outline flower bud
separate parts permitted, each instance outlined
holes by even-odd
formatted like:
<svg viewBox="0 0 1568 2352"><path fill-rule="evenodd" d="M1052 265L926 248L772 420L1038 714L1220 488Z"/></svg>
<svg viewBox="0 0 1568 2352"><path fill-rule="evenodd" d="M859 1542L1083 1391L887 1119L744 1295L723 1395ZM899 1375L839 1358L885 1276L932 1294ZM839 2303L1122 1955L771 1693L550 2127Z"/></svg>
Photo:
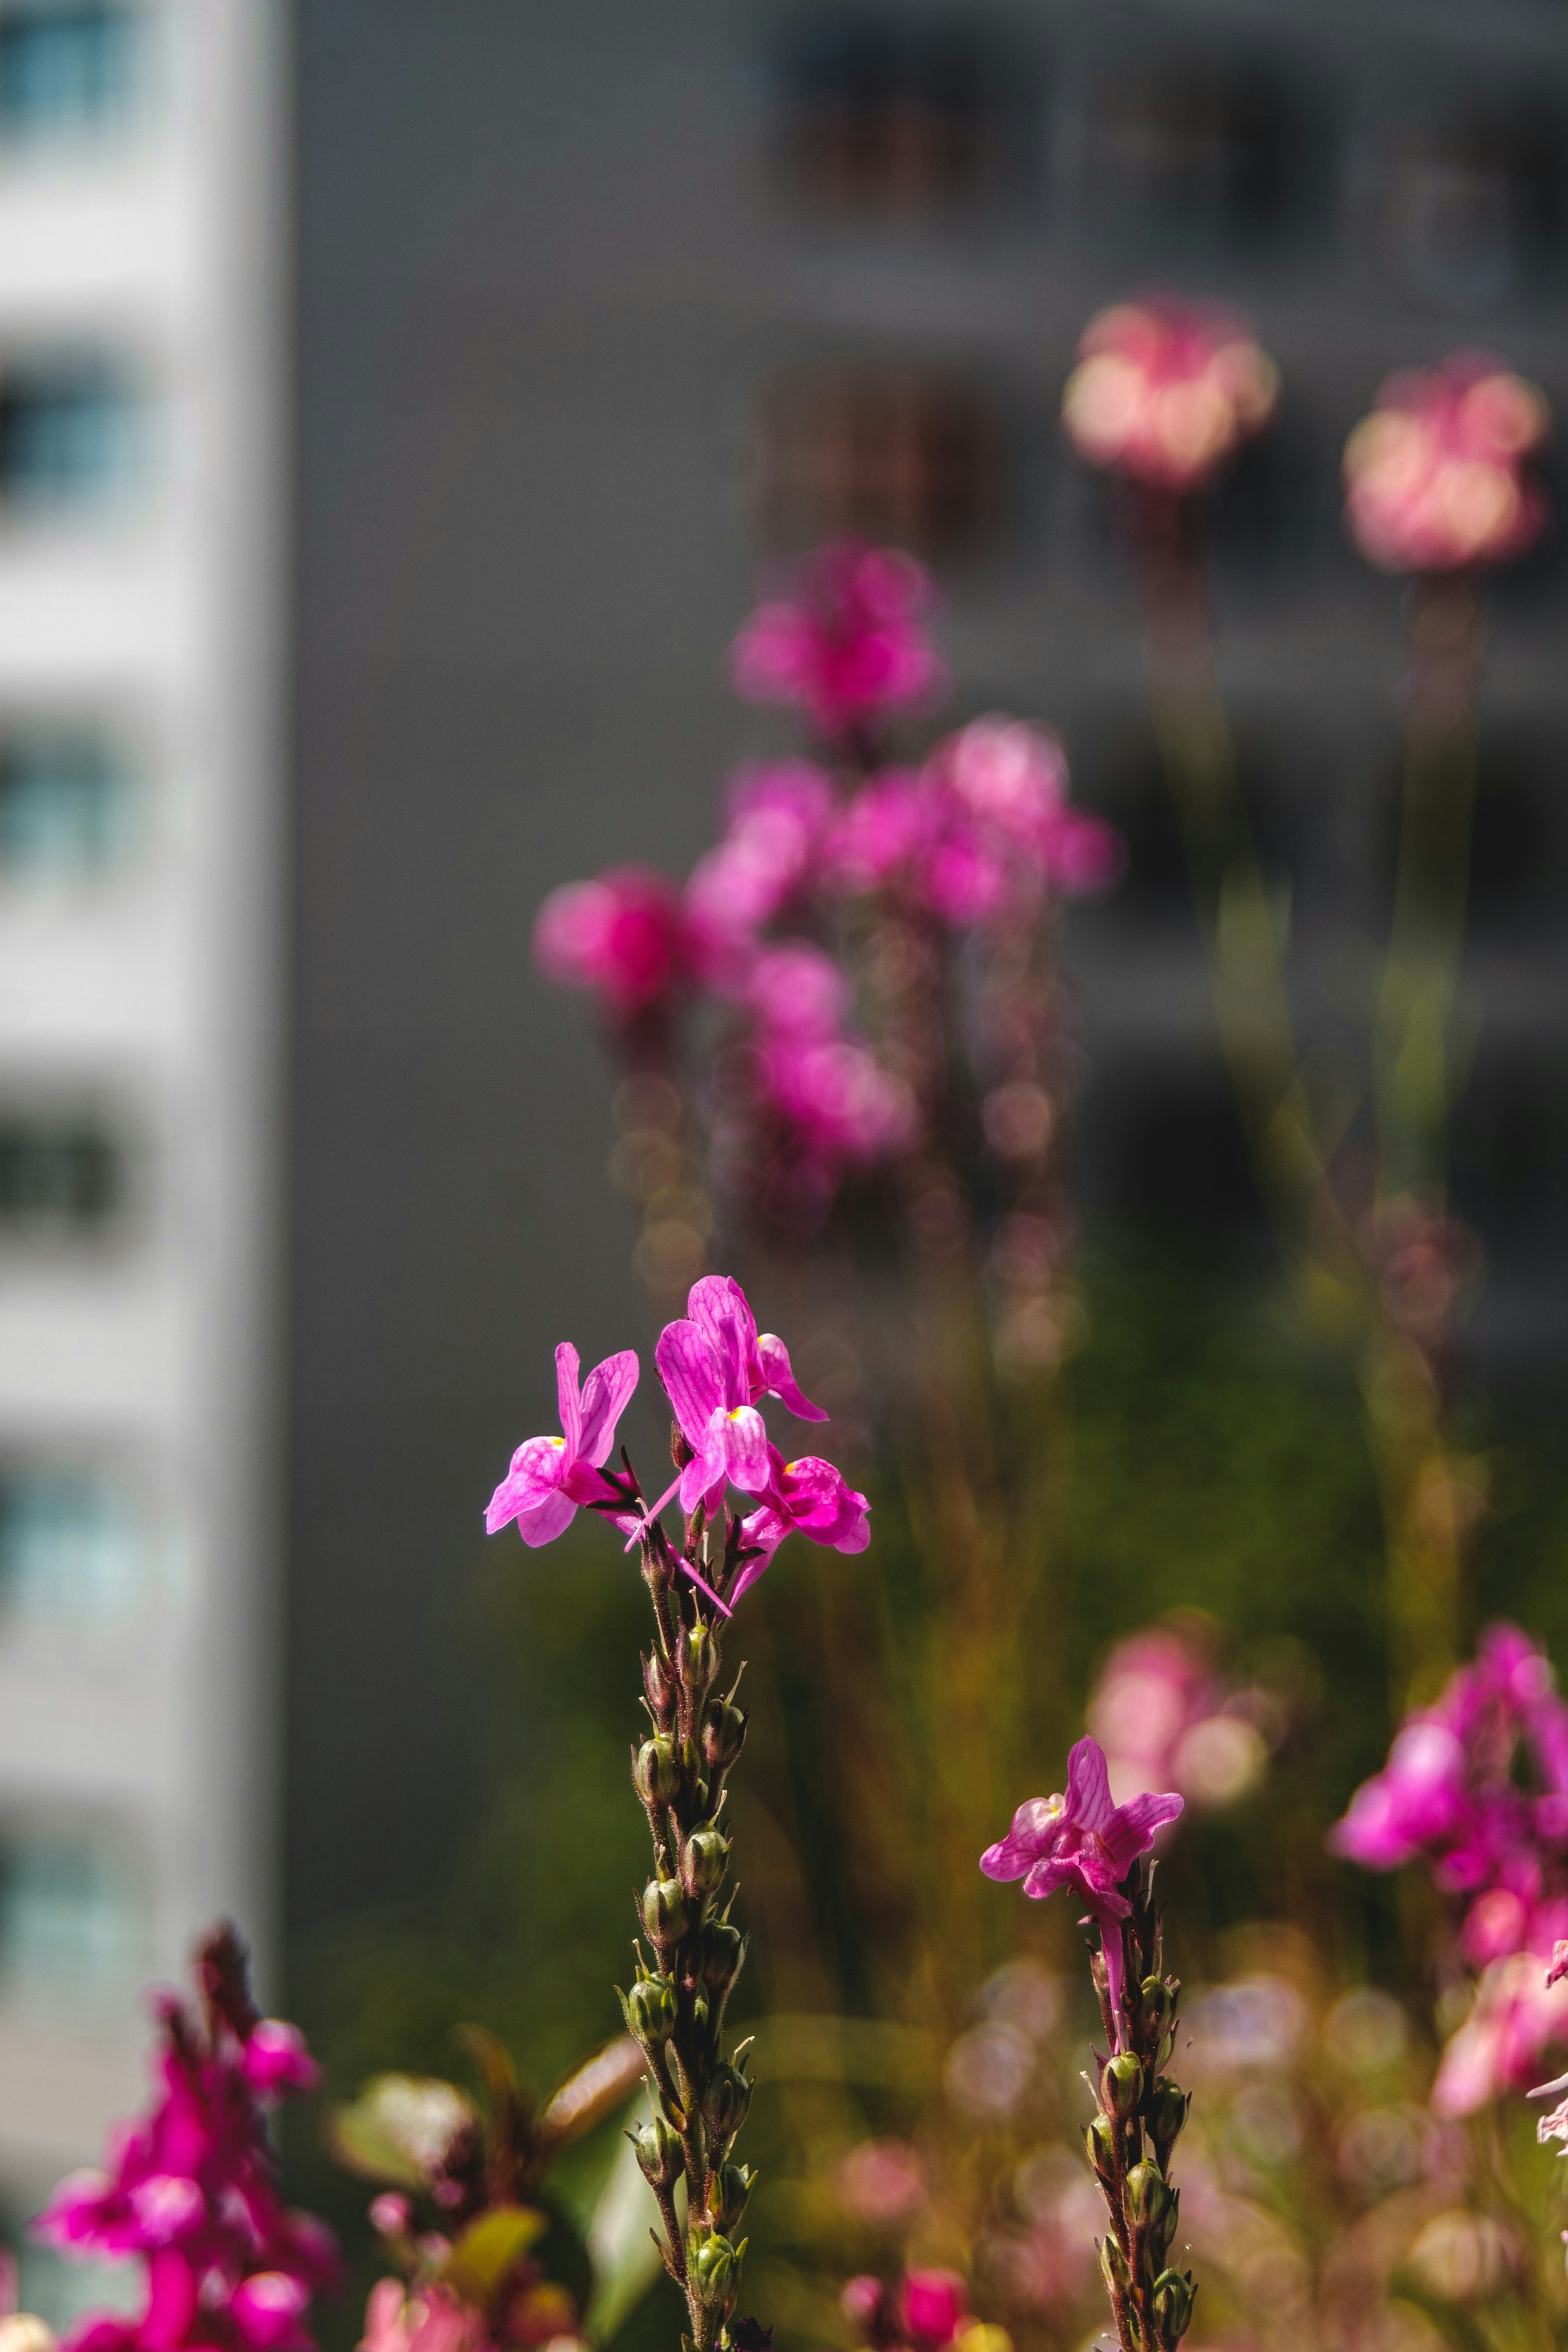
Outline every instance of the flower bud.
<svg viewBox="0 0 1568 2352"><path fill-rule="evenodd" d="M1163 2029L1169 2023L1174 2010L1174 1994L1161 1978L1152 1976L1143 1979L1140 1989L1140 2004L1142 2013L1150 2021Z"/></svg>
<svg viewBox="0 0 1568 2352"><path fill-rule="evenodd" d="M1149 2129L1162 2153L1166 2153L1174 2143L1185 2123L1190 2106L1190 2096L1173 2081L1163 2076L1156 2083L1151 2098L1148 2115Z"/></svg>
<svg viewBox="0 0 1568 2352"><path fill-rule="evenodd" d="M725 2163L714 2175L710 2185L709 2210L713 2227L730 2237L742 2218L756 2175L745 2165Z"/></svg>
<svg viewBox="0 0 1568 2352"><path fill-rule="evenodd" d="M647 2179L656 2189L670 2187L680 2177L683 2167L683 2153L679 2135L662 2115L657 2115L632 2137L637 2162Z"/></svg>
<svg viewBox="0 0 1568 2352"><path fill-rule="evenodd" d="M1191 2320L1194 2294L1189 2278L1169 2268L1160 2273L1154 2284L1152 2299L1155 2318L1163 2343L1169 2345L1176 2343L1185 2332Z"/></svg>
<svg viewBox="0 0 1568 2352"><path fill-rule="evenodd" d="M745 2076L732 2065L721 2064L715 2070L703 2102L703 2111L712 2138L720 2147L727 2146L744 2120L752 2089Z"/></svg>
<svg viewBox="0 0 1568 2352"><path fill-rule="evenodd" d="M689 1687L704 1691L719 1671L720 1658L718 1645L710 1628L700 1622L685 1631L682 1643L684 1680Z"/></svg>
<svg viewBox="0 0 1568 2352"><path fill-rule="evenodd" d="M681 1880L689 1895L698 1903L719 1885L725 1874L730 1848L728 1839L716 1829L695 1831L687 1840L680 1860Z"/></svg>
<svg viewBox="0 0 1568 2352"><path fill-rule="evenodd" d="M666 1943L678 1939L684 1930L687 1919L687 1898L680 1885L673 1880L658 1879L647 1882L642 1899L642 1913L647 1933L656 1944Z"/></svg>
<svg viewBox="0 0 1568 2352"><path fill-rule="evenodd" d="M644 1685L649 1706L656 1717L664 1720L667 1708L672 1704L673 1695L670 1679L666 1665L656 1652L641 1659Z"/></svg>
<svg viewBox="0 0 1568 2352"><path fill-rule="evenodd" d="M698 1958L701 1975L706 1984L715 1990L726 1990L734 1980L745 1957L746 1940L740 1931L724 1921L714 1919L707 1922L702 1928Z"/></svg>
<svg viewBox="0 0 1568 2352"><path fill-rule="evenodd" d="M661 2046L673 2033L677 2021L677 1997L675 1986L664 1976L652 1976L635 1982L627 1998L626 2015L631 2032L646 2046Z"/></svg>
<svg viewBox="0 0 1568 2352"><path fill-rule="evenodd" d="M1086 2135L1089 2157L1096 2174L1103 2180L1113 2179L1115 2167L1113 2129L1109 2117L1102 2114L1095 2116L1089 2126Z"/></svg>
<svg viewBox="0 0 1568 2352"><path fill-rule="evenodd" d="M637 1753L634 1767L634 1781L638 1794L646 1804L668 1804L679 1792L681 1783L680 1759L674 1742L667 1737L658 1736L644 1742Z"/></svg>
<svg viewBox="0 0 1568 2352"><path fill-rule="evenodd" d="M688 2267L704 2304L721 2302L730 2287L738 2263L737 2250L719 2231L696 2228L688 2232Z"/></svg>
<svg viewBox="0 0 1568 2352"><path fill-rule="evenodd" d="M1125 2210L1131 2221L1139 2229L1147 2229L1162 2221L1170 2202L1170 2190L1157 2166L1146 2159L1132 2166L1127 2174L1125 2187Z"/></svg>
<svg viewBox="0 0 1568 2352"><path fill-rule="evenodd" d="M1100 2266L1108 2287L1113 2297L1127 2294L1131 2289L1131 2276L1126 2261L1114 2236L1109 2233L1100 2243Z"/></svg>
<svg viewBox="0 0 1568 2352"><path fill-rule="evenodd" d="M1142 2067L1136 2054L1129 2052L1111 2058L1104 2069L1101 2080L1101 2098L1106 2110L1113 2116L1125 2120L1136 2111L1142 2090Z"/></svg>
<svg viewBox="0 0 1568 2352"><path fill-rule="evenodd" d="M701 1738L703 1758L710 1768L729 1770L739 1758L744 1742L748 1719L747 1711L721 1698L715 1698L710 1702L703 1717Z"/></svg>

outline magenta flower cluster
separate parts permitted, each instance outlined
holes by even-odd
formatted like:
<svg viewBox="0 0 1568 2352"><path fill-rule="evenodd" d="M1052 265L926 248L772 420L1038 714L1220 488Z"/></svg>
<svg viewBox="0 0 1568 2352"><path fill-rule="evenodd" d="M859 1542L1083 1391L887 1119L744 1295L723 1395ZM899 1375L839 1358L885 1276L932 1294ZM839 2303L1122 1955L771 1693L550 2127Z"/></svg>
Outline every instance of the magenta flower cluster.
<svg viewBox="0 0 1568 2352"><path fill-rule="evenodd" d="M1174 1792L1140 1794L1120 1808L1112 1802L1106 1756L1095 1739L1086 1735L1069 1752L1067 1793L1026 1801L1016 1810L1008 1833L982 1854L981 1869L995 1881L1023 1880L1026 1895L1040 1900L1064 1889L1075 1894L1100 1929L1118 2048L1122 2047L1124 1973L1122 1926L1132 1912L1123 1884L1135 1861L1152 1848L1157 1829L1182 1814L1184 1800Z"/></svg>
<svg viewBox="0 0 1568 2352"><path fill-rule="evenodd" d="M916 768L883 764L879 731L894 713L930 704L945 676L921 625L931 593L922 571L906 555L839 543L805 566L792 596L763 604L743 627L734 651L734 677L742 695L798 707L823 740L824 760L789 759L744 769L728 791L721 837L699 860L683 889L647 869L622 867L554 891L542 908L533 938L537 964L553 981L591 990L612 1024L628 1036L663 1034L679 1003L704 994L728 1008L736 1025L725 1099L744 1096L743 1115L716 1122L716 1154L734 1165L738 1130L763 1125L783 1150L795 1197L828 1199L847 1176L910 1151L929 1111L926 1076L891 1039L877 1047L858 1029L841 935L890 917L914 940L1017 931L1060 898L1104 887L1119 872L1121 845L1110 827L1069 805L1066 758L1055 738L1008 719L983 718L945 740Z"/></svg>
<svg viewBox="0 0 1568 2352"><path fill-rule="evenodd" d="M106 2169L68 2176L35 2227L38 2237L66 2252L141 2260L146 2267L146 2301L139 2315L89 2317L67 2339L65 2352L309 2352L310 2299L341 2284L341 2264L333 2234L313 2217L281 2207L263 2112L287 2095L313 2088L318 2072L296 2028L258 2015L246 1987L243 1951L232 1931L220 1928L206 1939L196 1962L202 2014L172 1994L158 1998L157 2098L150 2114L114 2135Z"/></svg>
<svg viewBox="0 0 1568 2352"><path fill-rule="evenodd" d="M566 1343L556 1349L562 1434L531 1438L519 1447L486 1512L486 1529L493 1534L514 1520L526 1545L540 1546L561 1534L581 1507L595 1508L626 1532L629 1544L678 1493L687 1517L719 1516L731 1488L742 1496L740 1573L729 1595L710 1593L727 1612L764 1571L782 1540L793 1531L845 1552L862 1551L869 1541L868 1506L832 1463L810 1454L787 1461L770 1439L759 1405L763 1397L775 1396L798 1418L821 1423L828 1416L800 1390L784 1341L761 1332L741 1286L731 1277L708 1276L690 1288L688 1316L666 1326L656 1347L656 1360L679 1434L680 1466L671 1487L651 1506L644 1503L631 1480L605 1471L618 1423L637 1386L640 1366L634 1351L623 1351L595 1367L579 1391L577 1350ZM684 1572L701 1584L699 1570L686 1559Z"/></svg>
<svg viewBox="0 0 1568 2352"><path fill-rule="evenodd" d="M1426 1861L1439 1889L1463 1905L1458 1940L1467 1958L1479 1969L1526 1950L1547 1958L1568 1927L1568 1712L1544 1651L1515 1626L1500 1622L1484 1634L1475 1662L1458 1669L1436 1706L1412 1714L1398 1731L1384 1770L1359 1789L1330 1842L1335 1851L1373 1870L1390 1870L1418 1858Z"/></svg>

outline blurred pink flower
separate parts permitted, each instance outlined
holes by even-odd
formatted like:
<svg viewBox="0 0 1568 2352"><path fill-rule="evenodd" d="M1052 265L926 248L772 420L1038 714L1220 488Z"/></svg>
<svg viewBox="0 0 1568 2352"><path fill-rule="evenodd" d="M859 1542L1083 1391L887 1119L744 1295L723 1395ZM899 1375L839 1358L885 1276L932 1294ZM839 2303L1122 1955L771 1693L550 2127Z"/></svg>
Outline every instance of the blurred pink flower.
<svg viewBox="0 0 1568 2352"><path fill-rule="evenodd" d="M493 2341L482 2315L437 2285L411 2296L401 2279L384 2278L373 2286L367 2301L364 2329L356 2352L482 2352Z"/></svg>
<svg viewBox="0 0 1568 2352"><path fill-rule="evenodd" d="M778 1038L817 1040L837 1036L848 1002L848 981L840 964L825 950L805 941L789 941L761 950L752 964L743 988L742 1002L766 1032Z"/></svg>
<svg viewBox="0 0 1568 2352"><path fill-rule="evenodd" d="M829 778L816 764L800 759L743 771L731 790L725 832L717 845L699 860L686 887L685 908L700 941L733 942L748 940L780 913L813 877L820 845L833 817L835 800Z"/></svg>
<svg viewBox="0 0 1568 2352"><path fill-rule="evenodd" d="M968 2316L968 2298L964 2282L957 2273L938 2268L910 2271L905 2279L901 2305L905 2333L917 2352L938 2352L952 2341Z"/></svg>
<svg viewBox="0 0 1568 2352"><path fill-rule="evenodd" d="M837 2168L837 2184L839 2200L850 2213L874 2229L888 2230L908 2221L924 2203L926 2193L924 2171L917 2152L908 2142L895 2138L879 2138L861 2143L845 2157Z"/></svg>
<svg viewBox="0 0 1568 2352"><path fill-rule="evenodd" d="M844 541L826 545L800 569L791 598L762 604L744 625L733 647L732 672L737 691L746 699L799 705L824 736L837 735L890 712L932 700L945 680L945 672L919 619L931 601L930 583L922 568L906 554Z"/></svg>
<svg viewBox="0 0 1568 2352"><path fill-rule="evenodd" d="M556 1349L558 1397L563 1435L532 1437L516 1449L507 1475L494 1492L485 1514L486 1531L493 1535L513 1519L523 1542L531 1548L555 1539L570 1523L580 1507L612 1499L615 1490L600 1472L615 1444L617 1424L637 1385L640 1367L635 1351L623 1351L595 1367L579 1391L579 1356L572 1343L562 1343Z"/></svg>
<svg viewBox="0 0 1568 2352"><path fill-rule="evenodd" d="M1157 488L1185 494L1204 484L1243 441L1265 425L1277 402L1278 374L1240 319L1223 311L1154 296L1104 310L1089 323L1079 343L1079 361L1064 392L1063 418L1068 436L1082 457Z"/></svg>
<svg viewBox="0 0 1568 2352"><path fill-rule="evenodd" d="M883 1067L868 1046L845 1038L807 1041L774 1037L762 1043L760 1066L765 1101L787 1122L807 1151L830 1170L868 1166L909 1149L918 1130L918 1110L907 1083Z"/></svg>
<svg viewBox="0 0 1568 2352"><path fill-rule="evenodd" d="M828 890L847 895L864 895L882 887L903 873L928 834L930 805L917 772L889 768L873 775L858 794L839 810L824 838L821 877Z"/></svg>
<svg viewBox="0 0 1568 2352"><path fill-rule="evenodd" d="M1538 1958L1522 1950L1489 1965L1482 1973L1472 2014L1445 2046L1431 2095L1431 2106L1440 2116L1456 2117L1471 2114L1506 2092L1526 2090L1538 2072L1541 2053L1549 2044L1568 2040L1568 1986L1546 1987Z"/></svg>
<svg viewBox="0 0 1568 2352"><path fill-rule="evenodd" d="M660 1003L693 979L699 950L676 889L662 875L641 867L623 866L590 880L563 885L548 896L535 919L533 957L542 973L558 984L585 988L596 993L612 1018L626 1021Z"/></svg>
<svg viewBox="0 0 1568 2352"><path fill-rule="evenodd" d="M1254 1787L1267 1761L1268 1747L1256 1717L1264 1711L1261 1692L1234 1690L1215 1675L1211 1659L1201 1643L1172 1628L1155 1627L1135 1633L1113 1648L1087 1706L1088 1726L1105 1750L1112 1790L1119 1799L1172 1785L1198 1807L1215 1808L1235 1802Z"/></svg>
<svg viewBox="0 0 1568 2352"><path fill-rule="evenodd" d="M1508 561L1524 552L1539 534L1546 516L1543 494L1524 472L1523 462L1546 438L1550 415L1542 393L1482 354L1461 352L1435 369L1394 374L1382 387L1376 408L1353 429L1343 459L1349 526L1360 550L1377 567L1395 572L1445 572Z"/></svg>
<svg viewBox="0 0 1568 2352"><path fill-rule="evenodd" d="M1023 1878L1026 1895L1040 1900L1064 1887L1077 1893L1100 1927L1117 2046L1121 2046L1123 1958L1121 1923L1130 1916L1131 1905L1119 1887L1136 1858L1152 1847L1156 1829L1183 1811L1183 1798L1174 1792L1140 1794L1121 1808L1112 1803L1104 1753L1092 1737L1084 1737L1069 1753L1068 1793L1026 1801L1016 1811L1007 1835L983 1853L980 1868L991 1878L1008 1881Z"/></svg>

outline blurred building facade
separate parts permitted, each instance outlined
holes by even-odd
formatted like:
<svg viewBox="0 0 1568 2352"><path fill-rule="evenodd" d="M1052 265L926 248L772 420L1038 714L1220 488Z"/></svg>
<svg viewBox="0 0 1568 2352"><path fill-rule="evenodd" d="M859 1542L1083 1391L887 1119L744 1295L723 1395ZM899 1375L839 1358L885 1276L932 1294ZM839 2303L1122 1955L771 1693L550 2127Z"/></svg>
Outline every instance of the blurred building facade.
<svg viewBox="0 0 1568 2352"><path fill-rule="evenodd" d="M1282 415L1223 489L1214 520L1223 669L1314 1066L1352 1066L1387 904L1405 652L1399 588L1360 565L1340 526L1340 451L1389 370L1481 342L1540 382L1568 419L1568 31L1543 0L1358 9L1343 0L817 5L815 0L688 0L679 12L581 0L569 11L500 11L478 0L303 0L300 56L300 895L296 934L290 1908L300 1933L440 1880L479 1766L464 1620L484 1497L521 1435L551 1423L550 1349L569 1333L592 1360L632 1336L631 1221L605 1181L607 1082L587 1013L530 973L527 928L548 887L618 858L683 871L708 837L725 767L787 734L730 700L722 657L763 562L841 528L912 542L937 563L959 715L1010 708L1064 730L1079 793L1124 825L1132 855L1123 890L1069 926L1089 1071L1078 1118L1079 1190L1090 1232L1151 1228L1220 1257L1257 1248L1258 1213L1221 1069L1184 864L1152 759L1134 592L1099 489L1061 450L1056 414L1080 327L1100 305L1154 282L1240 305L1283 370ZM1475 1057L1458 1140L1461 1202L1489 1252L1491 1280L1468 1342L1485 1378L1535 1386L1563 1372L1568 1110L1563 1025L1568 737L1563 530L1494 596L1465 1017Z"/></svg>
<svg viewBox="0 0 1568 2352"><path fill-rule="evenodd" d="M5 0L0 6L0 2233L8 2238L65 2167L95 2159L107 2121L142 2094L147 1981L175 1975L202 1921L230 1909L269 1945L273 1887L276 1329L283 812L279 730L281 693L283 24L262 0ZM24 2298L58 2310L68 2289L37 2254L24 2254Z"/></svg>

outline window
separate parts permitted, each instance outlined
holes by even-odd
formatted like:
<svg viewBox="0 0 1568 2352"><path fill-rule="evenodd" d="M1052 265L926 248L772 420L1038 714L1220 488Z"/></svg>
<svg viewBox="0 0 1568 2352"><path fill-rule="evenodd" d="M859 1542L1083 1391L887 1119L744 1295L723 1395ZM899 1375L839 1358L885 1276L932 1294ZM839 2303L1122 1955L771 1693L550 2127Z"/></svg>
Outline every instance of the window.
<svg viewBox="0 0 1568 2352"><path fill-rule="evenodd" d="M14 0L0 11L0 141L22 142L94 131L124 111L132 90L138 24L131 8L110 0Z"/></svg>
<svg viewBox="0 0 1568 2352"><path fill-rule="evenodd" d="M938 558L973 555L992 538L1003 519L1006 438L998 409L983 386L963 376L880 366L793 378L775 387L763 404L759 440L759 491L764 531L774 543L789 549L840 531L901 545Z"/></svg>
<svg viewBox="0 0 1568 2352"><path fill-rule="evenodd" d="M1308 157L1321 143L1309 139L1296 93L1271 66L1194 52L1129 60L1109 70L1091 92L1084 127L1085 194L1093 220L1169 251L1224 249L1257 243L1287 226L1307 197Z"/></svg>
<svg viewBox="0 0 1568 2352"><path fill-rule="evenodd" d="M957 212L996 199L1022 183L1032 80L1027 60L969 17L920 21L887 11L832 7L810 11L790 27L777 52L782 160L800 193L826 210L865 215Z"/></svg>
<svg viewBox="0 0 1568 2352"><path fill-rule="evenodd" d="M0 505L16 511L33 512L96 504L123 490L135 475L141 452L140 405L121 371L103 357L66 355L14 360L0 370Z"/></svg>
<svg viewBox="0 0 1568 2352"><path fill-rule="evenodd" d="M0 1108L0 1240L24 1241L90 1238L110 1226L128 1207L130 1185L125 1151L105 1124L93 1113Z"/></svg>
<svg viewBox="0 0 1568 2352"><path fill-rule="evenodd" d="M0 1981L7 1990L32 1987L78 1993L112 1987L134 1972L140 1959L137 1894L125 1864L100 1843L79 1832L16 1830L0 1833Z"/></svg>
<svg viewBox="0 0 1568 2352"><path fill-rule="evenodd" d="M1557 254L1564 207L1562 120L1550 109L1528 102L1514 106L1484 104L1406 129L1393 141L1386 159L1380 229L1384 256L1396 274L1420 294L1443 308L1458 310L1486 306L1521 292L1540 278Z"/></svg>
<svg viewBox="0 0 1568 2352"><path fill-rule="evenodd" d="M150 1533L143 1511L123 1485L89 1467L48 1464L0 1465L0 1617L10 1621L110 1616L130 1605L148 1586L151 1572Z"/></svg>
<svg viewBox="0 0 1568 2352"><path fill-rule="evenodd" d="M27 879L100 872L116 863L126 852L133 827L134 790L118 746L102 731L85 725L18 725L0 733L0 874Z"/></svg>

